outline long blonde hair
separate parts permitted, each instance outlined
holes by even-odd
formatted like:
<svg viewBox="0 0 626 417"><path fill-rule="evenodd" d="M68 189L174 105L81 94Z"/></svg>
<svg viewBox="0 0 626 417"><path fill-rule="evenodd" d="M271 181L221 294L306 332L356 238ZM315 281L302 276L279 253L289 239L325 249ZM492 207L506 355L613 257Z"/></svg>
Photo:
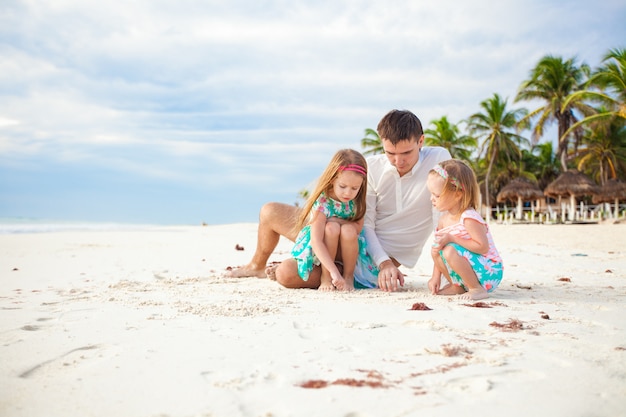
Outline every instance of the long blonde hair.
<svg viewBox="0 0 626 417"><path fill-rule="evenodd" d="M362 172L354 170L355 172L363 177L363 182L359 191L354 200L355 206L355 214L351 220L358 221L364 217L366 209L367 179L367 164L363 155L357 151L352 149L342 149L335 154L326 168L318 179L315 189L309 196L300 213L296 223L296 230L299 231L309 222L311 212L313 205L322 193L329 194L333 187L333 182L341 171L350 165L356 165L362 169Z"/></svg>
<svg viewBox="0 0 626 417"><path fill-rule="evenodd" d="M462 194L460 201L460 210L464 211L470 208L477 210L480 202L479 187L474 171L464 161L457 159L450 159L439 163L430 171L429 175L438 175L443 178L445 182L441 196L443 196L450 192L461 192Z"/></svg>

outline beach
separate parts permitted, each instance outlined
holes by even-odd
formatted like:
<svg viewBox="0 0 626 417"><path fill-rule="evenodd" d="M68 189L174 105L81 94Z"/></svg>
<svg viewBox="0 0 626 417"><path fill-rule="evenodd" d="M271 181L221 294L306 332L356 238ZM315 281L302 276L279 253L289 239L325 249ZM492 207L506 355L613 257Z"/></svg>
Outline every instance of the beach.
<svg viewBox="0 0 626 417"><path fill-rule="evenodd" d="M226 225L149 227L114 230L65 230L0 234L0 415L4 417L99 416L183 417L200 416L342 416L625 416L626 408L626 224L569 225L491 224L492 234L504 261L504 281L489 299L475 302L428 294L427 285L433 265L427 248L414 268L401 268L406 275L405 288L392 294L374 290L324 293L313 290L289 290L268 279L223 277L225 270L247 263L256 246L256 223ZM270 262L288 258L291 243L282 239Z"/></svg>

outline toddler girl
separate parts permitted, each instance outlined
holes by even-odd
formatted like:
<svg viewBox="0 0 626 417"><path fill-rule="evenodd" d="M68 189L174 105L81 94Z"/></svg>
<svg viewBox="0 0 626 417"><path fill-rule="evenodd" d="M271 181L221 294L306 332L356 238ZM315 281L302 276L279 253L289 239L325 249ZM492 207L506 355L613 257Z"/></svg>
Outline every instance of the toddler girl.
<svg viewBox="0 0 626 417"><path fill-rule="evenodd" d="M431 202L436 209L441 212L431 252L434 263L432 276L427 285L432 294L447 295L459 295L464 299L478 300L486 298L501 282L503 270L502 260L495 246L486 222L476 210L479 203L479 187L473 170L461 160L453 159L438 163L429 173L427 186L431 194ZM447 279L447 285L440 289L442 275Z"/></svg>

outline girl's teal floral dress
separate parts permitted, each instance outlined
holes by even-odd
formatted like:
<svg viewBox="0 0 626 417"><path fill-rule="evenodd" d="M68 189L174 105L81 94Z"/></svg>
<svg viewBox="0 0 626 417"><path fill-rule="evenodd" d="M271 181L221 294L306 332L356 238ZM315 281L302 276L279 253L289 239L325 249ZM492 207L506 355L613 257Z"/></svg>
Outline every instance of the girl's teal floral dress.
<svg viewBox="0 0 626 417"><path fill-rule="evenodd" d="M296 239L291 255L296 259L298 267L298 272L301 278L306 281L314 267L320 265L320 261L314 253L311 244L310 225L306 225L299 233ZM347 220L351 219L355 212L354 201L350 201L345 203L335 200L322 193L314 203L312 207L312 212L318 211L325 215L327 219L333 217ZM358 237L359 251L356 270L364 267L371 271L377 271L376 266L366 250L366 244L363 229Z"/></svg>

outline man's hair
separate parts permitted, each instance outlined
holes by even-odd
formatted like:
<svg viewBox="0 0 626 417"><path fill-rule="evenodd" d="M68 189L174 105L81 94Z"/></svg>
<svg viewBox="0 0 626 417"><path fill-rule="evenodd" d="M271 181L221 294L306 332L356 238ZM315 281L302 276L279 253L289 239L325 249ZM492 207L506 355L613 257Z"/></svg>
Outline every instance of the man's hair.
<svg viewBox="0 0 626 417"><path fill-rule="evenodd" d="M378 133L381 140L388 140L394 145L401 141L410 140L418 141L423 134L422 124L417 116L408 110L392 110L380 120L377 129Z"/></svg>

